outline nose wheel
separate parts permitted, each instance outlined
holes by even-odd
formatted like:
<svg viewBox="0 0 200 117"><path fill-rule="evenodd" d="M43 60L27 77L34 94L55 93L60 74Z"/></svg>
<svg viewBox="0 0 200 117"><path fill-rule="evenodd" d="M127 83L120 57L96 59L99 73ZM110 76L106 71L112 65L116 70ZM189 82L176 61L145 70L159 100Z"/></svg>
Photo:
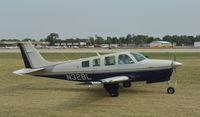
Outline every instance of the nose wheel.
<svg viewBox="0 0 200 117"><path fill-rule="evenodd" d="M170 81L168 81L168 85L169 87L167 89L167 93L170 94L174 94L175 92L175 88L171 86L170 85Z"/></svg>
<svg viewBox="0 0 200 117"><path fill-rule="evenodd" d="M167 93L170 94L174 94L175 93L175 89L172 87L168 87L167 89Z"/></svg>

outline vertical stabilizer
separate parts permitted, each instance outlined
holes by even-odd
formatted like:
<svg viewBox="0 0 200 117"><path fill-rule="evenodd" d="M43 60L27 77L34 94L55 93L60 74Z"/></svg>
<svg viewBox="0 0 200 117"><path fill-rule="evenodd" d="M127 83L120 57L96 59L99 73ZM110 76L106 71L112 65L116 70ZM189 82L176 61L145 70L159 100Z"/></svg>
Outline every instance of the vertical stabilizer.
<svg viewBox="0 0 200 117"><path fill-rule="evenodd" d="M26 43L19 43L18 45L20 49L23 59L24 63L26 68L36 68L43 67L49 65L49 62L44 59L40 54L34 47L31 43L30 41Z"/></svg>

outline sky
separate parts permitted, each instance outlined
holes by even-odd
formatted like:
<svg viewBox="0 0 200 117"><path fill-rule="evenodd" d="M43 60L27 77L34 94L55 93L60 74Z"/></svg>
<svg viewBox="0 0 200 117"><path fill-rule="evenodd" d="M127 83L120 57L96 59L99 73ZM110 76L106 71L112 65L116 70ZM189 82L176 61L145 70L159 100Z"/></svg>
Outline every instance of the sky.
<svg viewBox="0 0 200 117"><path fill-rule="evenodd" d="M86 38L90 36L95 36L96 34L103 37L110 36L116 36L118 37L125 36L128 34L133 34L137 35L142 34L157 37L162 37L165 35L191 35L195 36L200 34L200 0L0 0L0 39L5 38L16 38L20 39L29 38L39 39L44 38L49 34L53 32L58 33L61 39L70 38Z"/></svg>

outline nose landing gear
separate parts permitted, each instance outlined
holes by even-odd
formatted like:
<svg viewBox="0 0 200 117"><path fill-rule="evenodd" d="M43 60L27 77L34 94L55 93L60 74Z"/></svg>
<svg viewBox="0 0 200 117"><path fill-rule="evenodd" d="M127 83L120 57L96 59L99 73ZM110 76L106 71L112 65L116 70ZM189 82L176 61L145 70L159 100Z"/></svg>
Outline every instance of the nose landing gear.
<svg viewBox="0 0 200 117"><path fill-rule="evenodd" d="M170 94L174 94L175 92L175 88L171 86L170 85L170 81L168 81L168 85L169 87L167 89L167 93Z"/></svg>

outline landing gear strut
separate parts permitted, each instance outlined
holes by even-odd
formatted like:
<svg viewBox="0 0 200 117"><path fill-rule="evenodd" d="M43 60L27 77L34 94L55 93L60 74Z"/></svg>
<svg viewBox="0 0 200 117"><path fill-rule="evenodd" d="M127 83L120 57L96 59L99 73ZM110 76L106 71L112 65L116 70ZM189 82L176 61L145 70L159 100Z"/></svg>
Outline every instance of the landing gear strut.
<svg viewBox="0 0 200 117"><path fill-rule="evenodd" d="M174 94L175 93L175 89L174 88L170 86L170 81L168 81L168 85L169 87L167 89L167 93L170 94Z"/></svg>

